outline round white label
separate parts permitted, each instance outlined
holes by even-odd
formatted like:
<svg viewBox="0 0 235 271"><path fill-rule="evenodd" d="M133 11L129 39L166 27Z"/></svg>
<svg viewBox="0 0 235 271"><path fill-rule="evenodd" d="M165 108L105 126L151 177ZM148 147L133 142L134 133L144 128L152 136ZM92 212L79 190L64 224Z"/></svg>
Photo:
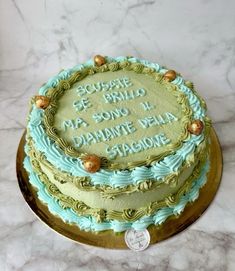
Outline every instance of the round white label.
<svg viewBox="0 0 235 271"><path fill-rule="evenodd" d="M150 235L147 229L142 230L138 230L130 229L125 232L125 241L127 245L131 250L138 251L142 251L146 249L149 246L150 242Z"/></svg>

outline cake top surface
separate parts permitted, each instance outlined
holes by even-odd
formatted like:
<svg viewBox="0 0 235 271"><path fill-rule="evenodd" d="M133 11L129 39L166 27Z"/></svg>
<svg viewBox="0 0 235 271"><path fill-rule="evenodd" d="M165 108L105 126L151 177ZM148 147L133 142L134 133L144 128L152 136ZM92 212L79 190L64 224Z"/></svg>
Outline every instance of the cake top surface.
<svg viewBox="0 0 235 271"><path fill-rule="evenodd" d="M58 101L58 108L54 118L54 127L57 129L59 137L64 139L80 153L94 153L101 157L105 157L112 162L122 165L129 163L137 163L147 159L161 155L173 149L179 144L185 136L185 126L189 120L191 112L188 108L187 116L185 113L188 107L187 103L182 101L182 94L174 89L171 85L164 82L156 82L154 78L154 74L146 74L129 70L119 69L115 71L98 72L92 75L88 75L68 89Z"/></svg>
<svg viewBox="0 0 235 271"><path fill-rule="evenodd" d="M130 57L119 57L115 58L105 57L104 62L99 65L93 59L83 64L78 65L71 69L65 70L52 78L38 90L40 95L33 98L28 127L37 147L47 158L56 167L72 173L76 176L87 176L84 160L89 155L94 155L100 159L101 170L92 171L92 180L98 179L105 183L106 179L114 184L127 180L127 174L133 174L139 177L134 181L154 175L157 170L157 178L179 169L187 156L190 160L190 155L203 140L210 122L206 116L206 107L204 102L193 89L192 83L185 80L173 70L168 70L155 63ZM135 170L131 173L122 170Z"/></svg>

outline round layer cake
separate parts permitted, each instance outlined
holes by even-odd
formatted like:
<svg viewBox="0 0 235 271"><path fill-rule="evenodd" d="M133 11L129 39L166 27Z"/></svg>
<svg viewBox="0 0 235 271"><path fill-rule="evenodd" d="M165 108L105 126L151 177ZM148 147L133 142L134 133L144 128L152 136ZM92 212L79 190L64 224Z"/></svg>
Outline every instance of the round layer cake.
<svg viewBox="0 0 235 271"><path fill-rule="evenodd" d="M121 232L130 228L143 229L152 224L159 225L171 216L177 216L182 213L187 204L197 199L201 188L207 182L209 141L211 123L206 114L206 104L195 91L191 82L185 80L176 71L166 69L158 64L132 57L104 57L98 55L84 64L78 65L71 69L63 70L40 88L38 95L32 98L27 128L24 165L29 175L29 181L37 190L38 198L47 205L51 213L58 216L66 222L75 224L82 230L97 232L107 230Z"/></svg>

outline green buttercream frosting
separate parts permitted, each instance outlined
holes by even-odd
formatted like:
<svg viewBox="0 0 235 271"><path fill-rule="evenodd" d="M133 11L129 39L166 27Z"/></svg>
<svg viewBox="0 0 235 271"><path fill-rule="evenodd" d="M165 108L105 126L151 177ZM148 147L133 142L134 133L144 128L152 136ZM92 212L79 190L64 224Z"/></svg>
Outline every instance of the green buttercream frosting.
<svg viewBox="0 0 235 271"><path fill-rule="evenodd" d="M199 175L208 155L208 140L211 123L205 114L206 104L195 91L192 82L184 81L178 74L173 83L164 79L165 69L153 64L129 58L115 59L107 58L108 62L100 67L95 66L92 62L68 71L53 78L41 89L40 94L48 97L50 101L49 106L44 110L37 108L34 98L31 102L31 109L27 131L27 154L34 170L44 184L49 195L56 199L62 208L71 208L79 215L95 217L98 222L113 220L132 222L144 217L153 215L158 209L178 203L183 194L190 190L194 181ZM87 153L98 155L101 159L101 169L94 173L87 172L83 160ZM200 119L204 126L201 135L194 135L188 132L188 124L194 119Z"/></svg>
<svg viewBox="0 0 235 271"><path fill-rule="evenodd" d="M27 140L29 149L28 155L32 160L36 160L43 166L45 171L52 174L51 177L55 179L59 184L72 183L78 190L87 192L92 191L99 191L103 198L115 199L114 198L124 194L130 194L136 192L144 192L161 188L164 185L169 185L169 187L174 187L179 183L179 178L188 168L192 167L192 169L196 163L203 158L208 151L208 143L205 142L198 147L196 151L192 157L187 159L187 160L178 172L175 172L162 179L160 181L156 181L149 179L144 179L136 185L130 185L122 187L114 187L107 185L93 185L90 181L90 177L76 177L72 175L57 169L49 162L48 162L43 154L35 150L32 140L29 136ZM73 190L75 188L70 188Z"/></svg>
<svg viewBox="0 0 235 271"><path fill-rule="evenodd" d="M187 97L181 92L177 90L177 86L169 83L162 79L162 75L139 63L131 63L125 61L120 63L114 62L99 67L87 68L75 73L66 80L62 80L56 88L49 90L47 94L51 100L50 107L45 110L44 123L47 133L69 156L82 157L83 153L94 153L102 158L103 166L112 169L130 169L144 165L148 165L155 161L162 159L182 146L182 141L188 137L187 124L191 121L192 111L188 104Z"/></svg>
<svg viewBox="0 0 235 271"><path fill-rule="evenodd" d="M135 221L140 218L147 215L151 215L158 209L166 206L170 206L175 204L180 201L181 196L185 193L191 188L194 181L199 175L207 157L208 153L205 151L199 162L194 169L192 173L188 179L184 181L182 186L173 194L169 194L164 200L155 201L151 201L147 206L143 206L139 208L126 208L121 211L113 209L109 210L105 208L93 208L89 206L82 201L81 200L77 200L61 192L58 188L47 175L36 158L31 155L31 163L34 170L38 175L43 183L44 183L49 194L58 200L61 207L66 208L71 208L79 215L91 215L95 217L99 223L107 219L115 219L121 221ZM142 184L147 190L149 185L151 186L150 182L143 182ZM61 180L57 181L61 184ZM30 146L29 151L30 153Z"/></svg>

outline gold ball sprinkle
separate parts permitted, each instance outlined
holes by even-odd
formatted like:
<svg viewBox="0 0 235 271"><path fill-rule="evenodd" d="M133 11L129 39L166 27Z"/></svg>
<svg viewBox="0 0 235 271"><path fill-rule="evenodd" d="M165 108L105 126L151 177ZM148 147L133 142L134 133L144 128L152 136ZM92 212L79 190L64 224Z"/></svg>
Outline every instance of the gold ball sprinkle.
<svg viewBox="0 0 235 271"><path fill-rule="evenodd" d="M91 154L90 155L86 155L83 159L83 164L86 171L90 173L94 173L98 171L100 169L101 165L101 161L100 157L96 156L98 155Z"/></svg>
<svg viewBox="0 0 235 271"><path fill-rule="evenodd" d="M173 70L169 70L164 74L163 78L167 81L171 82L172 81L176 78L177 75L175 71Z"/></svg>
<svg viewBox="0 0 235 271"><path fill-rule="evenodd" d="M193 120L189 125L188 127L188 131L192 134L196 135L200 135L204 127L204 125L202 121L198 119L197 120Z"/></svg>
<svg viewBox="0 0 235 271"><path fill-rule="evenodd" d="M45 96L39 95L40 96L36 96L35 99L35 103L36 107L42 109L46 109L48 106L50 102L50 99L49 98Z"/></svg>
<svg viewBox="0 0 235 271"><path fill-rule="evenodd" d="M100 55L96 55L94 58L94 61L95 65L99 67L100 66L104 65L106 62L105 57L104 57Z"/></svg>

